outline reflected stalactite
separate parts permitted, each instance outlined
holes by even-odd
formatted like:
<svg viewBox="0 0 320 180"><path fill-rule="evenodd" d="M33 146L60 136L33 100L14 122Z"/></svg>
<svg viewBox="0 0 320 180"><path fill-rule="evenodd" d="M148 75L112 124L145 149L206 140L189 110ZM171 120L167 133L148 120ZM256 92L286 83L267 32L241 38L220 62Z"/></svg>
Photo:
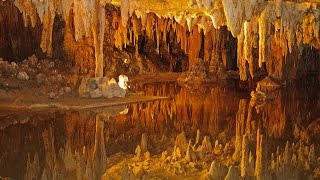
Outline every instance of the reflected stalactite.
<svg viewBox="0 0 320 180"><path fill-rule="evenodd" d="M54 136L52 127L48 127L50 128L44 130L42 134L42 137L44 145L45 164L42 176L42 180L43 178L48 179L52 179L56 173L55 171L56 169L57 158L56 155L54 141Z"/></svg>
<svg viewBox="0 0 320 180"><path fill-rule="evenodd" d="M105 148L106 148L105 144L104 131L104 122L108 120L110 118L108 117L107 117L103 114L100 114L96 115L96 122L95 141L93 153L93 158L92 158L94 162L93 169L94 172L95 170L95 174L94 179L96 179L102 175L105 172L106 168L106 152Z"/></svg>
<svg viewBox="0 0 320 180"><path fill-rule="evenodd" d="M13 114L3 119L15 119L0 127L0 167L10 167L0 169L1 175L16 177L17 172L22 172L22 178L73 179L96 179L103 175L108 174L122 160L128 162L126 172L133 171L134 177L141 177L153 170L145 168L142 163L148 162L151 168L156 168L158 163L168 171L180 175L177 168L184 167L183 163L194 164L201 163L201 173L209 172L212 160L216 167L221 165L231 168L223 174L229 178L239 174L244 178L268 179L274 177L281 179L300 178L315 175L319 165L318 142L310 131L303 131L313 123L317 126L318 113L318 88L306 95L303 88L298 91L291 87L291 91L284 89L275 92L274 100L262 101L249 100L244 94L237 94L231 98L231 94L236 94L227 87L181 87L176 83L169 83L136 85L138 91L142 89L150 95L167 95L170 99L159 101L129 105L128 113L117 114L127 107L123 106L84 112L71 111L58 113L41 113L29 117L25 114ZM185 173L197 172L196 168L189 171L185 167ZM113 173L122 171L121 167ZM205 174L214 176L213 172ZM17 156L21 163L17 163Z"/></svg>

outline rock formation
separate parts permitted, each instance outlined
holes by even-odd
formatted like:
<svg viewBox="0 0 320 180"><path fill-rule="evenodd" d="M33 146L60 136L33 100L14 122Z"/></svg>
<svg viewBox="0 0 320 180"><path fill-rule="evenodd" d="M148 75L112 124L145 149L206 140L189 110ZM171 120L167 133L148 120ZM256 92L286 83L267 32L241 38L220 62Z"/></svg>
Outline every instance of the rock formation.
<svg viewBox="0 0 320 180"><path fill-rule="evenodd" d="M142 58L142 56L138 58L140 52L147 47L151 51L162 56L171 70L178 68L177 63L183 63L183 58L176 58L180 52L188 56L191 66L200 58L209 65L211 70L221 72L232 69L239 69L240 80L245 80L256 77L266 71L268 75L282 80L296 78L308 70L319 70L306 64L304 56L310 52L319 58L319 51L313 51L310 47L320 49L319 26L319 2L310 0L298 1L255 1L249 2L242 0L208 0L204 1L182 0L168 3L164 1L148 2L144 0L85 0L81 1L67 0L42 1L36 0L7 0L0 3L1 12L0 16L1 34L10 33L8 38L1 38L0 42L11 43L3 49L15 50L22 48L29 49L21 45L17 41L23 40L25 35L20 31L15 35L12 30L22 28L22 24L26 25L25 31L32 31L35 40L28 39L35 49L38 45L46 56L52 56L55 49L59 47L67 51L67 56L74 56L82 71L92 75L93 70L95 77L102 77L110 72L104 71L109 68L104 64L111 63L111 54L115 53L112 49L113 45L122 51L125 47L130 46L134 48L136 59ZM53 34L62 32L62 44L56 43ZM41 37L34 33L42 29ZM77 47L82 48L84 52L77 52ZM111 3L117 8L109 8ZM3 26L9 18L8 26ZM238 40L227 40L232 39L231 35ZM315 65L319 62L311 62ZM308 48L302 45L307 44ZM302 64L297 65L296 61Z"/></svg>
<svg viewBox="0 0 320 180"><path fill-rule="evenodd" d="M78 92L80 97L87 97L96 98L105 97L109 98L118 97L125 97L127 88L125 85L124 79L119 80L119 84L113 79L110 80L106 77L102 77L100 78L83 78L81 81ZM124 75L120 76L121 77ZM121 85L122 87L119 86Z"/></svg>

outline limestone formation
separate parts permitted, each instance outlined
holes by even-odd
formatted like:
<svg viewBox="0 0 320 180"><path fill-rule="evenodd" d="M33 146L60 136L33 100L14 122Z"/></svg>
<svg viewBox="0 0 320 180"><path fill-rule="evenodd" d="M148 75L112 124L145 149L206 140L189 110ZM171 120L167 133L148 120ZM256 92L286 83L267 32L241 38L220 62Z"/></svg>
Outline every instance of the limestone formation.
<svg viewBox="0 0 320 180"><path fill-rule="evenodd" d="M144 153L148 151L148 141L147 137L145 133L143 133L141 137L141 152Z"/></svg>
<svg viewBox="0 0 320 180"><path fill-rule="evenodd" d="M191 146L189 144L186 154L185 159L189 162L195 162L197 159L196 154Z"/></svg>
<svg viewBox="0 0 320 180"><path fill-rule="evenodd" d="M249 159L249 145L247 134L244 134L242 140L242 144L241 149L242 147L241 158L240 168L241 172L241 176L244 177L248 175Z"/></svg>
<svg viewBox="0 0 320 180"><path fill-rule="evenodd" d="M232 165L229 169L227 174L225 178L223 179L226 180L239 180L240 178L240 171L237 167L233 166Z"/></svg>
<svg viewBox="0 0 320 180"><path fill-rule="evenodd" d="M188 147L188 143L186 139L185 134L183 131L182 133L181 133L177 136L175 141L174 146L180 150L178 151L182 151L180 152L185 154L187 151Z"/></svg>
<svg viewBox="0 0 320 180"><path fill-rule="evenodd" d="M205 152L209 152L213 151L212 144L211 146L211 141L209 136L205 136L202 142L202 145L198 148L200 148L200 151Z"/></svg>
<svg viewBox="0 0 320 180"><path fill-rule="evenodd" d="M29 80L29 77L27 73L22 71L23 72L19 72L17 76L17 79L22 80Z"/></svg>
<svg viewBox="0 0 320 180"><path fill-rule="evenodd" d="M196 60L193 60L193 61L188 71L184 73L179 76L178 81L184 82L187 83L199 83L210 82L209 78L208 69L205 64L204 60L200 58L196 58Z"/></svg>
<svg viewBox="0 0 320 180"><path fill-rule="evenodd" d="M110 80L106 77L102 77L104 78L83 78L81 81L78 92L80 97L87 97L96 98L105 97L109 98L118 97L125 97L126 93L126 89L121 88L118 83L115 82L115 80Z"/></svg>
<svg viewBox="0 0 320 180"><path fill-rule="evenodd" d="M226 176L228 172L228 169L226 167L219 163L215 161L214 160L211 164L208 174L208 178L213 180L218 179L224 179Z"/></svg>

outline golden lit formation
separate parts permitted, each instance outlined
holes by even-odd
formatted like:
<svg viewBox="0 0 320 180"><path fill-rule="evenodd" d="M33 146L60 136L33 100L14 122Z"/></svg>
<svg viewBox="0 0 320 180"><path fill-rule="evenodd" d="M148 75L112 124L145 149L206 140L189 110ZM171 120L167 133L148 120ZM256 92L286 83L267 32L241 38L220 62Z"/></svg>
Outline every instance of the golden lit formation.
<svg viewBox="0 0 320 180"><path fill-rule="evenodd" d="M119 179L131 180L142 179L186 179L231 180L249 179L266 180L281 180L320 179L320 0L93 0L1 0L0 5L0 179L45 179L54 180L69 179L88 180L104 179L108 180Z"/></svg>

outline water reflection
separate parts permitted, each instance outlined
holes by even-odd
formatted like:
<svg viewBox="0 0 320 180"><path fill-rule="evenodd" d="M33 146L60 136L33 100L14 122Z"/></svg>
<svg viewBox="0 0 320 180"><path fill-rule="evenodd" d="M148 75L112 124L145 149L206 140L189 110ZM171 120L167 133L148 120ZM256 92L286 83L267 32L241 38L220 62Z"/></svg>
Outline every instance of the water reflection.
<svg viewBox="0 0 320 180"><path fill-rule="evenodd" d="M127 107L121 106L94 110L96 111L50 112L32 112L34 113L21 112L18 115L16 112L8 113L4 116L4 112L1 113L3 119L6 123L1 126L0 137L0 175L3 177L12 177L16 179L97 179L106 171L106 151L104 127L105 122L108 121L109 117L117 115ZM13 120L12 124L9 124L8 120Z"/></svg>
<svg viewBox="0 0 320 180"><path fill-rule="evenodd" d="M204 87L182 87L176 83L151 83L153 84L136 85L135 89L151 95L169 96L171 99L140 104L78 112L79 111L59 112L52 111L40 112L0 112L0 176L22 179L97 179L112 165L106 160L115 153L122 152L129 154L134 154L135 148L140 142L142 133L148 134L148 144L151 154L159 154L167 148L161 143L165 136L167 140L166 146L173 145L175 137L184 131L188 140L190 139L194 143L198 128L203 136L208 135L211 139L213 145L217 139L219 144L224 146L228 143L233 144L231 150L234 160L231 164L238 165L245 164L249 166L250 162L244 162L238 157L246 155L249 159L249 154L253 154L251 159L255 159L260 168L269 167L270 171L277 172L275 165L281 166L281 162L274 157L282 157L281 153L287 145L287 141L297 143L292 146L291 160L300 142L310 149L312 143L315 149L319 148L320 134L320 101L318 88L313 88L303 89L288 87L275 93L275 100L265 102L255 102L249 99L248 93L240 92L231 87L219 85ZM263 171L246 169L250 176L256 172ZM246 146L250 153L242 155ZM269 162L264 164L258 164L262 161ZM314 168L318 168L315 164Z"/></svg>

